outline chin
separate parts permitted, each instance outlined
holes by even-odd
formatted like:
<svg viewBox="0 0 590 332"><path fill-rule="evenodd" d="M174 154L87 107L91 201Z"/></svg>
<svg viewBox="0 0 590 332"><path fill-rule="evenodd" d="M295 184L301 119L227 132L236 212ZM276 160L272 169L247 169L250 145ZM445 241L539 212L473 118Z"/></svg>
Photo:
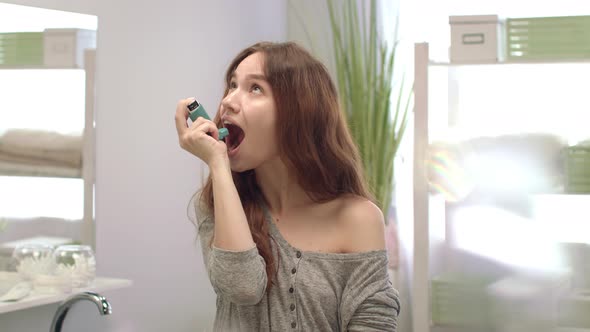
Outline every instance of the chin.
<svg viewBox="0 0 590 332"><path fill-rule="evenodd" d="M242 173L250 170L254 168L252 167L247 167L246 165L242 165L244 164L238 162L234 163L230 161L230 167L232 171L238 173Z"/></svg>
<svg viewBox="0 0 590 332"><path fill-rule="evenodd" d="M251 169L247 168L233 167L232 168L231 166L231 170L236 173L242 173L247 171Z"/></svg>
<svg viewBox="0 0 590 332"><path fill-rule="evenodd" d="M246 172L255 169L260 166L260 162L259 162L255 159L249 158L251 159L246 160L239 158L235 158L237 159L230 159L230 167L233 172L240 173Z"/></svg>

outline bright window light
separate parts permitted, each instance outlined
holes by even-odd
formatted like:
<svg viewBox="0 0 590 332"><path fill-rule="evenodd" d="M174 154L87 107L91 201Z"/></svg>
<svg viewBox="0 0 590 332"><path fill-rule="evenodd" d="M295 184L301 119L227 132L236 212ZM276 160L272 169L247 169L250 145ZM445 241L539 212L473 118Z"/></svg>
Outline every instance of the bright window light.
<svg viewBox="0 0 590 332"><path fill-rule="evenodd" d="M32 218L39 217L60 218L70 220L81 220L83 216L83 183L81 179L56 178L0 176L0 217L15 218Z"/></svg>
<svg viewBox="0 0 590 332"><path fill-rule="evenodd" d="M573 144L590 137L587 125L590 121L590 99L587 94L586 77L590 76L590 62L588 63L500 65L467 66L454 69L458 84L454 92L457 96L457 126L466 137L483 136L494 136L527 133L542 133L553 134L564 138L568 143Z"/></svg>
<svg viewBox="0 0 590 332"><path fill-rule="evenodd" d="M39 69L14 70L2 69L0 73L0 91L2 91L2 98L0 98L0 132L11 128L26 129L36 129L52 131L63 133L81 133L84 127L85 87L85 75L83 70L61 70L53 69L49 70Z"/></svg>
<svg viewBox="0 0 590 332"><path fill-rule="evenodd" d="M459 249L465 250L481 256L486 257L511 266L527 268L539 271L549 271L563 267L563 263L552 234L553 229L544 227L534 220L525 218L505 210L487 206L473 206L459 209L455 214L451 225L455 246Z"/></svg>
<svg viewBox="0 0 590 332"><path fill-rule="evenodd" d="M573 243L583 243L590 244L590 224L587 213L590 202L590 195L536 195L533 199L533 211L535 218L541 226L547 229L551 229L552 234L552 238L558 241Z"/></svg>
<svg viewBox="0 0 590 332"><path fill-rule="evenodd" d="M0 3L0 32L29 32L42 31L48 28L78 28L92 30L97 30L97 17L92 15L83 14L54 10L2 3Z"/></svg>

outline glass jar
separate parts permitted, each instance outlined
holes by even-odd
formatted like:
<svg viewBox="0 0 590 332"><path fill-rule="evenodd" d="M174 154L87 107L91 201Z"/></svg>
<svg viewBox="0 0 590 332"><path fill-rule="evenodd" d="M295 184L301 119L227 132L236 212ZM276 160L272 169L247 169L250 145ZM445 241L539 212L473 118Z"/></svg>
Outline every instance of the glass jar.
<svg viewBox="0 0 590 332"><path fill-rule="evenodd" d="M33 280L37 275L53 273L55 266L53 258L52 260L52 255L54 248L52 245L41 243L27 243L17 246L14 250L11 259L11 264L23 280Z"/></svg>
<svg viewBox="0 0 590 332"><path fill-rule="evenodd" d="M96 263L94 253L91 247L87 245L62 245L55 249L53 256L56 265L55 274L57 276L61 276L65 278L70 278L72 282L72 287L77 288L90 286L94 282L96 275Z"/></svg>

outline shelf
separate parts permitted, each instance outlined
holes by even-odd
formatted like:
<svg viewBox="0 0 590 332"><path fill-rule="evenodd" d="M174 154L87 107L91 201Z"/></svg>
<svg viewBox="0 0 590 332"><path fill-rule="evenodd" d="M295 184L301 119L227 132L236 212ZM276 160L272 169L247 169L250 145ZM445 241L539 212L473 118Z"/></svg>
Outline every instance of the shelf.
<svg viewBox="0 0 590 332"><path fill-rule="evenodd" d="M39 65L12 65L0 64L0 70L84 70L84 68L70 67L49 66Z"/></svg>
<svg viewBox="0 0 590 332"><path fill-rule="evenodd" d="M22 169L24 170L8 169L4 169L0 165L0 176L26 177L37 177L60 178L75 178L82 179L81 169L77 168L68 169L66 168L52 171L32 170ZM19 166L24 168L27 166Z"/></svg>
<svg viewBox="0 0 590 332"><path fill-rule="evenodd" d="M446 61L440 61L430 60L428 65L435 66L446 66L450 67L461 66L469 66L492 65L525 65L554 64L590 64L590 58L586 59L557 59L535 60L519 60L517 61L513 60L497 62L489 61L472 62L458 63L453 63Z"/></svg>
<svg viewBox="0 0 590 332"><path fill-rule="evenodd" d="M64 300L72 294L87 291L98 292L98 293L106 291L129 287L133 284L131 280L110 278L96 278L93 286L84 288L73 289L71 293L53 294L33 294L19 301L13 302L0 302L0 314L21 310L54 303L60 302Z"/></svg>

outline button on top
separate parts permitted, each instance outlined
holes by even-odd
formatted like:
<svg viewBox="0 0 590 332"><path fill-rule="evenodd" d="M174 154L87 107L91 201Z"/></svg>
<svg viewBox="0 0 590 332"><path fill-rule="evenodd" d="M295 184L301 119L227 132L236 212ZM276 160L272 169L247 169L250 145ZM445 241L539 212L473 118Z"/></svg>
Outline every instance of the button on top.
<svg viewBox="0 0 590 332"><path fill-rule="evenodd" d="M294 292L294 288L292 287L290 287L289 290L290 293L293 293Z"/></svg>
<svg viewBox="0 0 590 332"><path fill-rule="evenodd" d="M293 304L290 305L290 310L293 311L295 310L295 305Z"/></svg>
<svg viewBox="0 0 590 332"><path fill-rule="evenodd" d="M297 258L301 258L302 254L300 251L299 252L298 250L296 254Z"/></svg>
<svg viewBox="0 0 590 332"><path fill-rule="evenodd" d="M292 328L295 328L296 327L296 323L294 322L292 322L291 325Z"/></svg>
<svg viewBox="0 0 590 332"><path fill-rule="evenodd" d="M294 268L291 270L292 274L295 274L297 270L295 269L297 268Z"/></svg>

